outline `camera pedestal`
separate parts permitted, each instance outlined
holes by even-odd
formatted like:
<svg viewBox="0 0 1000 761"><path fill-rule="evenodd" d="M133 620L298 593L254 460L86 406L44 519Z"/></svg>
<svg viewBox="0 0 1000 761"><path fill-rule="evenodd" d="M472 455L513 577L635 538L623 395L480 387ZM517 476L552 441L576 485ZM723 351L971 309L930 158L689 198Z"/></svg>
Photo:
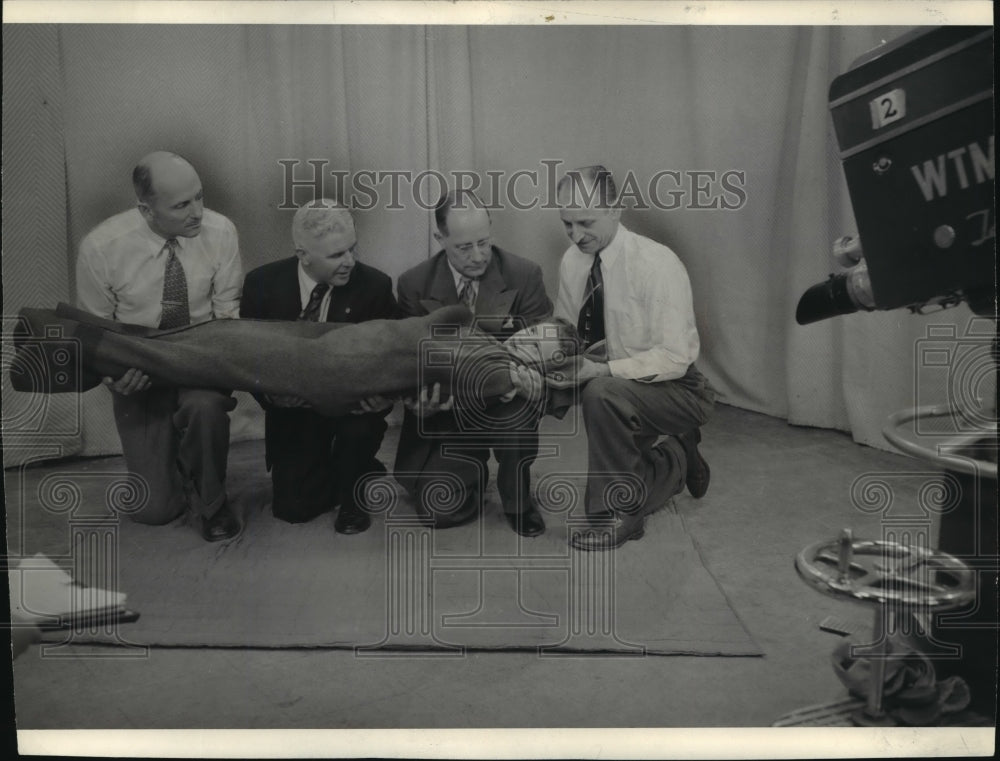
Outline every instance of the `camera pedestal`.
<svg viewBox="0 0 1000 761"><path fill-rule="evenodd" d="M801 578L816 590L839 599L874 605L873 642L852 648L852 656L869 658L871 669L866 704L851 715L852 722L861 726L893 726L896 722L882 709L886 662L892 655L889 648L890 634L907 629L915 612L934 614L967 605L975 596L974 575L964 563L948 554L922 547L884 541L854 539L850 529L844 529L838 539L818 542L803 549L796 558L795 567Z"/></svg>
<svg viewBox="0 0 1000 761"><path fill-rule="evenodd" d="M937 665L937 671L943 676L958 675L967 683L972 695L971 710L994 719L996 715L997 702L995 669L998 639L997 573L1000 568L997 543L997 426L995 409L976 420L967 412L954 406L940 405L904 410L891 415L882 434L901 451L942 468L946 477L954 483L960 498L955 506L941 515L937 545L940 549L964 560L976 575L976 603L971 610L936 618L931 629L931 640L951 643L959 649L960 657L942 657L932 650L926 653ZM933 449L903 437L899 432L906 423L944 417L975 422L970 430L940 438ZM993 355L995 363L996 351L994 343Z"/></svg>

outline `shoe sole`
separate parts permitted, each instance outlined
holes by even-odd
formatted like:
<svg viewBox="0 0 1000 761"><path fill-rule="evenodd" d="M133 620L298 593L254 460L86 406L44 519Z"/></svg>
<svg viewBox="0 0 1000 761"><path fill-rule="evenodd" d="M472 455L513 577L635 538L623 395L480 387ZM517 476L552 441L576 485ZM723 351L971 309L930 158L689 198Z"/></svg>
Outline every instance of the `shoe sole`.
<svg viewBox="0 0 1000 761"><path fill-rule="evenodd" d="M699 461L701 466L700 470L704 472L705 476L704 481L704 487L699 489L692 489L687 478L685 484L689 493L693 498L698 499L702 498L707 492L709 486L711 473L709 465L699 453Z"/></svg>
<svg viewBox="0 0 1000 761"><path fill-rule="evenodd" d="M347 535L353 535L363 533L370 528L371 524L367 524L364 528L354 527L350 527L348 530L343 527L339 527L335 526L335 532L340 534Z"/></svg>
<svg viewBox="0 0 1000 761"><path fill-rule="evenodd" d="M202 538L209 543L213 543L230 540L240 535L242 531L242 527L231 534L229 534L218 536L205 536L203 533Z"/></svg>
<svg viewBox="0 0 1000 761"><path fill-rule="evenodd" d="M544 529L540 531L534 532L519 531L515 527L514 532L520 536L528 538L531 538L539 536L545 533Z"/></svg>
<svg viewBox="0 0 1000 761"><path fill-rule="evenodd" d="M571 539L570 546L581 551L604 551L617 549L629 541L642 539L646 530L644 526L622 540L610 545L602 547L588 546L581 546L574 544Z"/></svg>

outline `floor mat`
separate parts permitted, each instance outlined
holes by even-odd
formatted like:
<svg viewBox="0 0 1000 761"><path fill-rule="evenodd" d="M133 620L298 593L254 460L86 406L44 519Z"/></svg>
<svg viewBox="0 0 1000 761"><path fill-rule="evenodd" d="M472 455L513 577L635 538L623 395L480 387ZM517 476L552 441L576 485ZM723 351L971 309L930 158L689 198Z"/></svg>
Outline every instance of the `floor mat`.
<svg viewBox="0 0 1000 761"><path fill-rule="evenodd" d="M81 582L108 587L112 568L130 608L142 614L137 622L121 626L113 636L101 631L73 632L73 642L123 642L153 646L259 647L351 647L377 655L381 650L414 649L445 655L471 649L537 649L544 653L609 652L624 654L757 655L761 654L703 563L679 516L669 508L649 517L645 536L612 552L581 552L568 547L567 536L580 525L577 518L541 504L549 530L542 537L524 538L514 533L500 514L493 488L482 520L462 527L435 531L418 523L406 498L387 479L381 483L382 508L368 531L351 537L335 533L332 513L305 524L289 524L273 519L264 500L242 498L244 531L230 542L205 543L193 526L181 521L165 526L142 526L127 519L96 529L106 539L82 538L88 529L77 526L73 566Z"/></svg>

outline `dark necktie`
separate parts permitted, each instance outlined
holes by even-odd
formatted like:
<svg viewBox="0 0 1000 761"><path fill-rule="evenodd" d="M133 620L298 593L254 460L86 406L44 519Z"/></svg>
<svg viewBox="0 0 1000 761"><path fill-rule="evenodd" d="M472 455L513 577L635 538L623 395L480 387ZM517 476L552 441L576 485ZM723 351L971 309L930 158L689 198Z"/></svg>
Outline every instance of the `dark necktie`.
<svg viewBox="0 0 1000 761"><path fill-rule="evenodd" d="M178 242L174 239L168 239L164 247L169 252L165 266L162 300L162 315L159 327L163 329L170 329L190 324L190 319L187 284L185 273L182 265L177 256Z"/></svg>
<svg viewBox="0 0 1000 761"><path fill-rule="evenodd" d="M469 278L463 277L460 279L459 300L471 310L474 310L476 299L476 292L473 284L473 280Z"/></svg>
<svg viewBox="0 0 1000 761"><path fill-rule="evenodd" d="M318 322L322 300L329 289L328 283L317 283L313 289L307 304L300 314L298 320Z"/></svg>
<svg viewBox="0 0 1000 761"><path fill-rule="evenodd" d="M578 317L578 330L584 346L588 347L605 338L604 307L604 286L601 271L600 254L596 254L588 277L586 294Z"/></svg>

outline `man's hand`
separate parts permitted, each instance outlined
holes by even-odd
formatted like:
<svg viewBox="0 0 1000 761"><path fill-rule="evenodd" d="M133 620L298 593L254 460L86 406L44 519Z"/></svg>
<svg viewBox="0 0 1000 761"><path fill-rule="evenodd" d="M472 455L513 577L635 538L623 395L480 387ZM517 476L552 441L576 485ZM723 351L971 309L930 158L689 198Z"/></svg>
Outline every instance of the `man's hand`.
<svg viewBox="0 0 1000 761"><path fill-rule="evenodd" d="M500 401L505 403L511 401L518 393L530 402L537 401L544 394L544 381L539 371L512 363L510 365L510 374L514 389L500 397Z"/></svg>
<svg viewBox="0 0 1000 761"><path fill-rule="evenodd" d="M311 406L307 401L299 397L292 395L264 395L265 400L272 406L282 408L310 408Z"/></svg>
<svg viewBox="0 0 1000 761"><path fill-rule="evenodd" d="M570 363L558 370L549 372L545 377L546 382L554 389L565 389L583 385L590 380L597 377L606 377L611 375L610 368L607 362L596 362L584 356L577 356L574 363Z"/></svg>
<svg viewBox="0 0 1000 761"><path fill-rule="evenodd" d="M419 417L425 417L453 409L454 396L441 403L440 383L435 383L430 391L425 386L421 391L418 398L408 397L403 399L404 406Z"/></svg>
<svg viewBox="0 0 1000 761"><path fill-rule="evenodd" d="M379 395L366 398L360 401L360 408L350 411L354 414L358 415L368 413L376 413L387 409L393 405L394 401Z"/></svg>
<svg viewBox="0 0 1000 761"><path fill-rule="evenodd" d="M109 387L112 392L126 396L130 394L147 390L152 385L148 376L136 368L131 368L122 377L116 380L110 377L103 377L103 383Z"/></svg>

